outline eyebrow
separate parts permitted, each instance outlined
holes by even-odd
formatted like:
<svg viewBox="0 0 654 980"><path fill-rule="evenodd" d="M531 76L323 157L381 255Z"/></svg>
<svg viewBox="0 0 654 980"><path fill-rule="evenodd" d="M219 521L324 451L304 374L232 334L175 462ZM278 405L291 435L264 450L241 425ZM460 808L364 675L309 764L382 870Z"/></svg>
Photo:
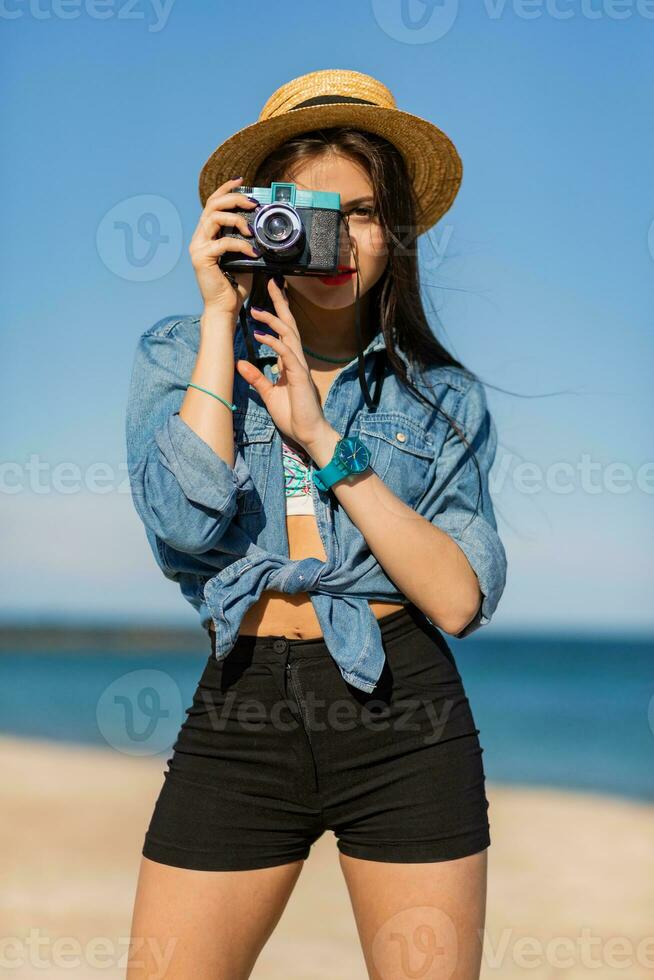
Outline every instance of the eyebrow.
<svg viewBox="0 0 654 980"><path fill-rule="evenodd" d="M357 198L353 200L342 205L343 209L348 209L357 204L365 202L374 202L374 199L372 195L368 195L366 196Z"/></svg>

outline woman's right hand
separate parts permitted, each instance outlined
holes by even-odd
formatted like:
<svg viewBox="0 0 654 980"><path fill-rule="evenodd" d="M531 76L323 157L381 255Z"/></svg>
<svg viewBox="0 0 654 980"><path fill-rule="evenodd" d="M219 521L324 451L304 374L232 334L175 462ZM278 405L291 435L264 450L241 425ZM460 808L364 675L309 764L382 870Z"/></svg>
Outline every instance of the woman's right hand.
<svg viewBox="0 0 654 980"><path fill-rule="evenodd" d="M253 273L231 273L238 284L238 291L233 287L218 265L218 259L226 252L243 252L247 257L257 258L250 242L228 235L216 236L222 227L237 227L244 235L251 236L245 215L234 214L231 209L238 207L250 207L253 211L257 206L247 195L230 192L244 179L240 177L226 182L218 187L208 198L189 246L189 252L206 310L228 314L234 317L235 325L242 305L251 290Z"/></svg>

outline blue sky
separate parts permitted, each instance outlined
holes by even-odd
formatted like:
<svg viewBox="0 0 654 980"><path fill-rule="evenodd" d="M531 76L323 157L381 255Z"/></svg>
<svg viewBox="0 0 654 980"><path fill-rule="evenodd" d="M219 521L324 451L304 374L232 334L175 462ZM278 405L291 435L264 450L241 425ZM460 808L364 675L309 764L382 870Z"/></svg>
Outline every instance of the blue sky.
<svg viewBox="0 0 654 980"><path fill-rule="evenodd" d="M199 311L199 297L186 248L200 213L196 178L213 147L252 121L273 90L298 74L334 66L371 73L392 89L399 107L434 121L454 140L464 162L463 184L454 205L421 243L426 307L440 311L443 344L484 379L500 439L492 486L499 526L509 557L509 578L494 621L498 628L570 629L587 632L653 629L652 561L654 471L652 437L654 221L652 124L654 8L626 0L547 0L428 5L390 0L320 5L128 0L5 0L1 7L4 87L2 181L4 299L2 377L3 546L5 581L0 600L2 618L58 616L138 618L193 624L197 615L155 565L125 484L123 420L133 352L140 332L163 315ZM150 237L168 237L146 262ZM137 223L144 211L156 214L158 228Z"/></svg>

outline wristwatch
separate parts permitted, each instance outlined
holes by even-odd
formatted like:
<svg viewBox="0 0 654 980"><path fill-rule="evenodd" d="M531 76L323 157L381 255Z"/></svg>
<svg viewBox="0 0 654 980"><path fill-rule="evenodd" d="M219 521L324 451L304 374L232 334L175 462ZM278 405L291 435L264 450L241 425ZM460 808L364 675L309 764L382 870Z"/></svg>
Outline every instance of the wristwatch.
<svg viewBox="0 0 654 980"><path fill-rule="evenodd" d="M358 437L354 436L340 439L336 445L331 460L323 467L312 472L312 478L317 487L322 490L326 490L339 481L350 475L362 473L370 468L370 451L364 442Z"/></svg>

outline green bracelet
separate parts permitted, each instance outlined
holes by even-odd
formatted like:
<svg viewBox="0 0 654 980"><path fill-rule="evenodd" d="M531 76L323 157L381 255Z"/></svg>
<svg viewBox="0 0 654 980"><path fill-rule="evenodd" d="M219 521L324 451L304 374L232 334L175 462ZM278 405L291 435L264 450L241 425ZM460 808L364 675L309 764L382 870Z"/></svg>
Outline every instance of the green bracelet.
<svg viewBox="0 0 654 980"><path fill-rule="evenodd" d="M233 412L235 411L237 407L235 404L231 404L220 396L212 392L193 383L189 383L186 388L191 387L204 392L210 395L220 401Z"/></svg>

